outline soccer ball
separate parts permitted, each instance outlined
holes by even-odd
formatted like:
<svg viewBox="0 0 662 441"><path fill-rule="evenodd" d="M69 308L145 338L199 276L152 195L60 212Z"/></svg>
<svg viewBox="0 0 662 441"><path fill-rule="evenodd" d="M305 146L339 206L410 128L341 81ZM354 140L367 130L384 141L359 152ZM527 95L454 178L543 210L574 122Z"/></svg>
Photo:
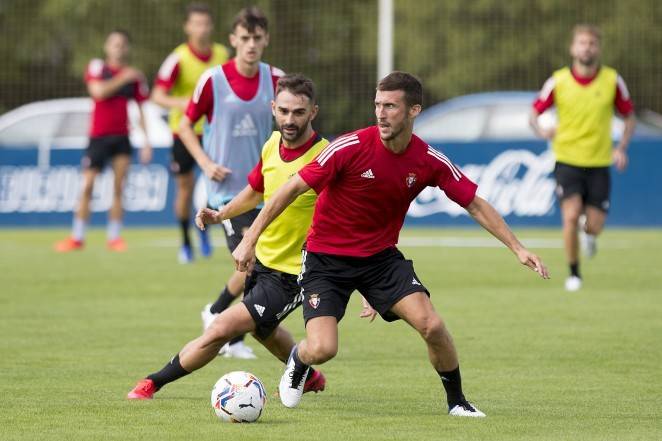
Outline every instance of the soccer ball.
<svg viewBox="0 0 662 441"><path fill-rule="evenodd" d="M266 401L266 392L264 387L260 380L255 376L247 372L241 371L234 371L223 376L217 381L212 390L211 395L211 405L217 415L221 420L236 423L248 423L257 421L261 414Z"/></svg>

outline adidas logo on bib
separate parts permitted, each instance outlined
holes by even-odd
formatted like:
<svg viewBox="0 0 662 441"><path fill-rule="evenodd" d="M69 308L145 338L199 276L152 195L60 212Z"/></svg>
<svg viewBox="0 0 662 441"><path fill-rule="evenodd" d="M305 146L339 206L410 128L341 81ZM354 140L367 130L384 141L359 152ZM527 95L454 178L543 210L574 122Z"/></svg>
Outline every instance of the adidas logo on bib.
<svg viewBox="0 0 662 441"><path fill-rule="evenodd" d="M368 169L368 170L362 173L361 176L361 177L370 179L374 179L375 177L371 169Z"/></svg>
<svg viewBox="0 0 662 441"><path fill-rule="evenodd" d="M232 137L257 136L258 132L254 122L250 114L245 114L241 121L234 126L232 133Z"/></svg>

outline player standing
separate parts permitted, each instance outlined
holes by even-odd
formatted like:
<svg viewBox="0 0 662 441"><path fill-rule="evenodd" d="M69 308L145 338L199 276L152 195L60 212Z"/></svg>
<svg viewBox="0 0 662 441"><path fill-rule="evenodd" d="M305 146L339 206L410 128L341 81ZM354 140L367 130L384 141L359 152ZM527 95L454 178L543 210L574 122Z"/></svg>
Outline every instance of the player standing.
<svg viewBox="0 0 662 441"><path fill-rule="evenodd" d="M560 202L566 258L569 266L570 275L565 282L565 290L576 291L581 288L582 282L579 266L579 246L580 242L586 256L591 258L596 252L596 237L602 231L610 205L610 166L613 162L619 171L623 171L628 163L627 149L636 124L633 111L633 104L626 85L620 75L612 68L600 64L601 34L596 27L589 25L579 25L574 28L570 50L572 66L557 70L546 82L533 106L531 125L540 136L551 141L556 160L554 172L557 183L557 196ZM554 130L545 130L538 125L537 116L555 105L558 113L558 127ZM611 134L614 106L625 119L625 130L617 146L613 149Z"/></svg>
<svg viewBox="0 0 662 441"><path fill-rule="evenodd" d="M299 280L302 288L306 338L293 349L279 386L281 402L288 407L295 407L300 400L305 377L311 364L321 364L335 357L338 347L338 322L342 319L351 293L357 289L387 322L402 318L420 333L427 345L431 363L439 375L446 392L450 415L480 417L485 415L465 400L462 390L458 358L451 336L429 299L429 293L415 272L413 265L395 246L410 202L427 186L439 186L449 198L465 208L478 223L500 240L515 254L521 263L536 271L542 278L548 278L547 270L541 260L520 243L494 208L476 194L477 187L446 157L413 134L413 122L421 110L422 86L414 76L401 72L392 72L378 83L374 105L378 124L337 138L316 159L291 178L267 203L233 254L238 270L251 271L255 257L255 245L261 234L296 197L312 189L319 195L306 243Z"/></svg>
<svg viewBox="0 0 662 441"><path fill-rule="evenodd" d="M181 117L186 109L199 78L207 69L226 62L228 58L228 51L222 44L212 42L213 20L211 11L207 5L199 3L193 3L187 6L183 32L187 35L187 42L180 45L166 58L160 68L151 98L156 103L169 109L169 125L173 133L173 140L171 170L176 177L177 187L175 203L175 213L182 233L182 243L178 257L180 263L190 263L193 259L193 254L189 231L191 204L195 180L194 171L195 161L179 138L178 134ZM200 254L207 258L211 253L211 245L206 231L200 231ZM194 127L195 135L201 137L204 121L200 120Z"/></svg>
<svg viewBox="0 0 662 441"><path fill-rule="evenodd" d="M301 264L301 249L312 218L316 195L312 190L299 196L263 234L257 244L257 254L259 261L246 283L246 294L243 301L223 311L204 332L202 336L190 342L160 371L141 380L129 394L128 399L148 399L163 386L200 368L213 360L222 346L235 336L251 332L279 359L285 363L294 344L293 338L279 323L301 304L301 293L296 281ZM312 80L295 74L280 78L273 110L278 129L264 145L259 162L249 175L249 184L233 199L218 211L206 208L199 211L195 223L201 228L239 215L254 208L264 200L268 201L278 188L329 144L313 130L311 123L318 111ZM304 392L325 390L325 378L321 372L311 370L306 376Z"/></svg>
<svg viewBox="0 0 662 441"><path fill-rule="evenodd" d="M93 59L88 65L85 76L88 91L94 102L94 107L91 115L90 140L82 161L83 173L82 189L73 221L71 236L55 244L55 251L66 252L83 249L85 232L90 215L90 203L92 198L95 179L110 160L114 175L113 195L107 228L107 246L109 250L121 252L126 250L126 244L120 235L123 214L122 205L122 194L124 183L131 161L132 147L129 140L127 100L133 99L138 103L139 113L139 123L145 135L145 141L140 153L140 159L143 164L151 162L152 150L148 140L144 116L140 103L148 99L149 91L143 73L128 64L131 40L129 34L123 30L114 30L107 36L104 46L105 60Z"/></svg>
<svg viewBox="0 0 662 441"><path fill-rule="evenodd" d="M205 174L209 207L217 209L237 195L245 186L247 176L259 159L262 146L272 132L272 120L271 105L277 80L283 75L282 71L261 62L263 52L269 42L268 19L257 7L249 7L241 10L235 18L229 38L232 46L236 51L236 56L225 64L206 71L199 80L180 127L180 138ZM238 295L244 291L245 273L234 271L215 303L206 306L202 312L203 323L206 328L213 320L215 315L226 309ZM243 233L251 224L259 212L257 208L223 222L228 249L232 252L241 240ZM255 358L251 350L243 342L243 336L239 336L222 349L223 355L241 358ZM206 115L207 119L202 145L193 130L193 124Z"/></svg>

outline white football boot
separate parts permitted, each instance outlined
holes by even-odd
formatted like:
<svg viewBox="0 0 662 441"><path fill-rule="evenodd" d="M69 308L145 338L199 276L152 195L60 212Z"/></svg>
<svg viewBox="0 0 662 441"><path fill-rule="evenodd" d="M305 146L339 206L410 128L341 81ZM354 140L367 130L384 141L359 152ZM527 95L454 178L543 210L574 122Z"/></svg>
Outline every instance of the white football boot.
<svg viewBox="0 0 662 441"><path fill-rule="evenodd" d="M258 357L253 353L253 349L248 346L242 341L239 341L233 344L227 343L223 346L219 352L219 356L220 355L227 358L248 359L255 359Z"/></svg>
<svg viewBox="0 0 662 441"><path fill-rule="evenodd" d="M306 378L309 370L309 367L300 375L295 372L295 362L293 358L293 354L296 346L292 350L287 362L286 367L279 384L279 393L282 404L289 408L293 408L297 406L300 401L302 396Z"/></svg>
<svg viewBox="0 0 662 441"><path fill-rule="evenodd" d="M203 324L203 330L205 330L211 326L211 325L218 314L215 314L210 311L212 304L207 304L203 309L201 312L201 317Z"/></svg>
<svg viewBox="0 0 662 441"><path fill-rule="evenodd" d="M565 281L565 290L570 292L574 292L580 290L582 286L582 279L578 277L574 276L569 276Z"/></svg>
<svg viewBox="0 0 662 441"><path fill-rule="evenodd" d="M466 401L462 403L457 405L450 409L448 413L450 416L463 417L470 417L479 418L486 417L486 414L482 412L470 403Z"/></svg>

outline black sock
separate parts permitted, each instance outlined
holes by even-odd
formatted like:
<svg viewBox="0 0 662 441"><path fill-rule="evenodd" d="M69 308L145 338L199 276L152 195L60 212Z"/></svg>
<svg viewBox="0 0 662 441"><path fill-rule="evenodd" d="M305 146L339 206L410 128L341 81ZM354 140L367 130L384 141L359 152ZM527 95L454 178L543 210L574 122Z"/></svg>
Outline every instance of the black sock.
<svg viewBox="0 0 662 441"><path fill-rule="evenodd" d="M298 347L295 347L295 349L293 353L293 359L295 363L295 369L294 367L295 372L299 372L302 375L310 366L306 364L301 361L298 355Z"/></svg>
<svg viewBox="0 0 662 441"><path fill-rule="evenodd" d="M462 391L460 370L458 366L455 370L445 372L437 371L442 381L443 386L446 392L449 409L466 401Z"/></svg>
<svg viewBox="0 0 662 441"><path fill-rule="evenodd" d="M578 263L570 264L569 267L571 276L581 278L579 271L579 263L577 262Z"/></svg>
<svg viewBox="0 0 662 441"><path fill-rule="evenodd" d="M180 219L179 221L182 234L183 245L190 247L191 245L190 237L189 232L189 228L190 222L188 218L186 219Z"/></svg>
<svg viewBox="0 0 662 441"><path fill-rule="evenodd" d="M216 301L211 305L210 310L213 314L218 314L227 309L237 296L229 292L229 291L226 285L224 289L221 293Z"/></svg>
<svg viewBox="0 0 662 441"><path fill-rule="evenodd" d="M232 345L236 343L240 342L244 340L245 336L244 334L241 335L234 338L229 341L229 345Z"/></svg>
<svg viewBox="0 0 662 441"><path fill-rule="evenodd" d="M152 380L157 388L158 389L165 385L189 374L180 364L179 355L177 354L172 360L163 367L160 371L146 377Z"/></svg>

